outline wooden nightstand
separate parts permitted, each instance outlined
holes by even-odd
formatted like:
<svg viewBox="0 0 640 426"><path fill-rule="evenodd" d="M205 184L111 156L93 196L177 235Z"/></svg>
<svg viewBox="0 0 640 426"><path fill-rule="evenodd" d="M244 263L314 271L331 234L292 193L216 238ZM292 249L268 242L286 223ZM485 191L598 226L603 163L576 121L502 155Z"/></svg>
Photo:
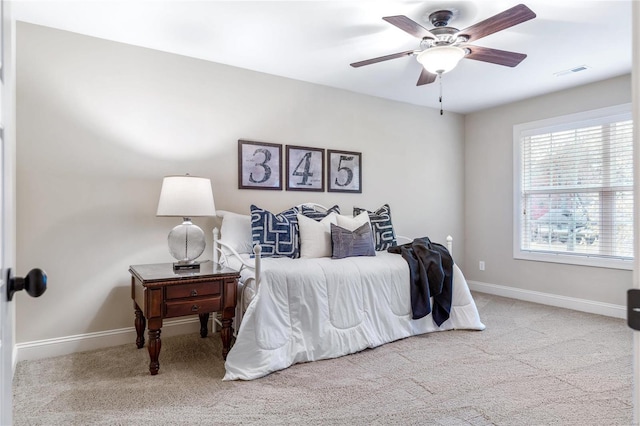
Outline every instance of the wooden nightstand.
<svg viewBox="0 0 640 426"><path fill-rule="evenodd" d="M206 261L197 270L174 271L171 263L139 265L130 265L132 297L135 311L136 344L139 349L145 344L144 333L146 325L148 325L148 349L150 357L149 371L153 375L157 374L159 369L158 359L161 347L160 335L163 319L198 314L200 318L201 329L200 333L203 338L208 334L208 321L211 312L221 312L221 336L223 347L222 355L225 359L230 349L232 334L231 324L234 316L237 297L237 281L240 275L237 271Z"/></svg>

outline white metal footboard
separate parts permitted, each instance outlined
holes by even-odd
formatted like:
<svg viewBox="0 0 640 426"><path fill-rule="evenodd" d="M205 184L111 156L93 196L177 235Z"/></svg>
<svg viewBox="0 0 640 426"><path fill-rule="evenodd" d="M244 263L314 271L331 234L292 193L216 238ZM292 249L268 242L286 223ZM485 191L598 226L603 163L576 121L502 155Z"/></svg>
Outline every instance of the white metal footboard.
<svg viewBox="0 0 640 426"><path fill-rule="evenodd" d="M449 236L446 237L446 243L448 251L452 254L453 252L453 237L449 235ZM396 237L396 241L403 240L405 242L401 244L412 242L413 240L414 239L408 237L397 235Z"/></svg>

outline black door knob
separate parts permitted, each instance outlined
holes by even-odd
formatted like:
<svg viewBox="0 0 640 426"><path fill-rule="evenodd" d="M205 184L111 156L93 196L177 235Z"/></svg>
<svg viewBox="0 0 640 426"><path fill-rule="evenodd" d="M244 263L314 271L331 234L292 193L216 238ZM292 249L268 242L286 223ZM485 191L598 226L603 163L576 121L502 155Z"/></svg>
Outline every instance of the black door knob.
<svg viewBox="0 0 640 426"><path fill-rule="evenodd" d="M11 269L8 270L7 286L7 297L9 301L11 301L14 293L25 289L29 295L33 297L39 297L46 291L47 285L47 274L42 270L37 268L31 270L25 278L18 277L14 277Z"/></svg>

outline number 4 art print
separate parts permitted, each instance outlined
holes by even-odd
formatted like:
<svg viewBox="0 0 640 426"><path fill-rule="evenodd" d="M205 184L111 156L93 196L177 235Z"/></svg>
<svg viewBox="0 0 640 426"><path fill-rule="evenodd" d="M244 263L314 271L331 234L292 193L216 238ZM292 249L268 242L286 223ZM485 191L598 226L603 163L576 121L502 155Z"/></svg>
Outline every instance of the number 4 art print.
<svg viewBox="0 0 640 426"><path fill-rule="evenodd" d="M361 153L357 152L327 150L328 164L327 186L329 192L343 192L362 193L362 157Z"/></svg>
<svg viewBox="0 0 640 426"><path fill-rule="evenodd" d="M240 189L259 189L282 190L282 145L268 143L238 140L238 176Z"/></svg>
<svg viewBox="0 0 640 426"><path fill-rule="evenodd" d="M313 191L324 192L324 171L325 167L324 156L325 149L294 146L287 145L286 150L286 190L297 191Z"/></svg>

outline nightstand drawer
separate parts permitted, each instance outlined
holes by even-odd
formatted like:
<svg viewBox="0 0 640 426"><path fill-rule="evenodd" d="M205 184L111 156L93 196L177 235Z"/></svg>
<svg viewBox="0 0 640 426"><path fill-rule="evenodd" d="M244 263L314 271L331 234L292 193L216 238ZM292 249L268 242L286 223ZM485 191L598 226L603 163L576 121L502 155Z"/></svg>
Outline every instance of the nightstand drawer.
<svg viewBox="0 0 640 426"><path fill-rule="evenodd" d="M214 282L179 285L167 286L166 289L166 300L213 295L219 295L221 292L221 285L219 280Z"/></svg>
<svg viewBox="0 0 640 426"><path fill-rule="evenodd" d="M221 297L211 297L209 298L204 298L198 299L168 302L165 303L165 318L180 316L204 313L219 311L221 306Z"/></svg>

